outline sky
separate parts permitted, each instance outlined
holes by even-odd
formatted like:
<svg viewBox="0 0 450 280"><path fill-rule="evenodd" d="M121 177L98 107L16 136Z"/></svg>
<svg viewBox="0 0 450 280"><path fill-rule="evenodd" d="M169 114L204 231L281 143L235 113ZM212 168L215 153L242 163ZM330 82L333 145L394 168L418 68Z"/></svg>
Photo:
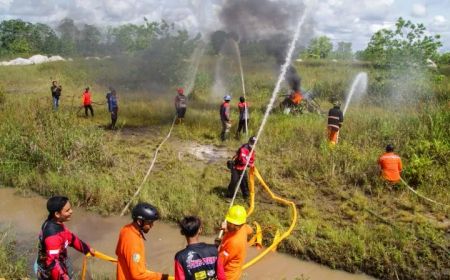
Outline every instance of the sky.
<svg viewBox="0 0 450 280"><path fill-rule="evenodd" d="M144 17L151 21L157 21L163 19L194 32L200 31L204 33L220 29L222 25L219 15L222 7L227 0L0 0L0 20L19 19L35 23L40 22L55 26L64 18L69 17L80 23L94 24L98 26L116 25L127 23L142 23ZM351 42L354 50L360 50L365 48L374 32L382 28L392 28L398 18L402 17L415 23L423 23L430 35L440 34L443 46L439 51L450 51L450 0L303 0L307 10L307 16L313 23L314 36L327 35L335 45L339 41ZM281 0L277 2L286 2L297 3L302 0Z"/></svg>

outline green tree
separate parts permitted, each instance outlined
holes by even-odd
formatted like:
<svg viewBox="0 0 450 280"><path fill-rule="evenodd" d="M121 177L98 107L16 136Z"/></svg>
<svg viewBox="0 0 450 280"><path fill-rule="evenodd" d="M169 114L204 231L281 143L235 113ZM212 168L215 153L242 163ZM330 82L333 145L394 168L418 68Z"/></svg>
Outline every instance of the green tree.
<svg viewBox="0 0 450 280"><path fill-rule="evenodd" d="M424 65L427 58L435 60L438 56L437 50L442 44L439 40L441 35L436 35L432 36L426 35L426 27L422 24L415 24L410 21L406 21L400 17L396 22L395 30L382 29L376 32L372 37L367 47L362 53L362 58L383 66L394 66L415 65L413 64Z"/></svg>
<svg viewBox="0 0 450 280"><path fill-rule="evenodd" d="M77 42L77 48L79 52L83 55L94 55L98 53L100 48L100 41L102 37L102 35L100 31L93 25L84 24L82 29L79 34L79 39Z"/></svg>
<svg viewBox="0 0 450 280"><path fill-rule="evenodd" d="M312 39L306 51L307 58L308 57L313 58L317 58L321 59L328 58L332 50L333 46L330 39L326 36L320 36L322 37L317 37Z"/></svg>
<svg viewBox="0 0 450 280"><path fill-rule="evenodd" d="M67 55L72 55L76 53L76 42L78 41L79 35L79 31L75 24L73 20L69 18L64 18L57 27L57 30L60 34L61 44L61 50L62 54Z"/></svg>
<svg viewBox="0 0 450 280"><path fill-rule="evenodd" d="M32 24L21 20L8 20L0 23L0 47L4 53L17 54L27 54L32 53L33 47L29 40L30 35L32 30Z"/></svg>
<svg viewBox="0 0 450 280"><path fill-rule="evenodd" d="M441 55L440 56L438 60L439 64L441 64L450 65L450 52L446 52Z"/></svg>
<svg viewBox="0 0 450 280"><path fill-rule="evenodd" d="M333 54L333 55L336 59L347 60L351 59L353 57L352 48L352 43L348 42L338 42L337 47Z"/></svg>

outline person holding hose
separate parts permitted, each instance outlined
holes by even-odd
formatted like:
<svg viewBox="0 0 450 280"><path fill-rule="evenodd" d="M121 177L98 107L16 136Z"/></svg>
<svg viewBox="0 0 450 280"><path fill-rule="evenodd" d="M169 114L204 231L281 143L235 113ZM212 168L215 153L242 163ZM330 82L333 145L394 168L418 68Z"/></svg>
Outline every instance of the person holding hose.
<svg viewBox="0 0 450 280"><path fill-rule="evenodd" d="M124 226L121 230L116 248L117 262L117 280L159 280L174 279L166 274L146 270L146 263L145 248L144 244L145 236L153 226L154 222L160 218L158 210L153 206L147 203L143 202L137 204L132 210L132 216L133 222Z"/></svg>
<svg viewBox="0 0 450 280"><path fill-rule="evenodd" d="M240 205L233 205L229 210L225 217L226 222L221 226L225 233L223 238L219 247L219 263L223 264L225 273L225 278L228 280L237 280L241 278L243 265L245 261L247 249L248 236L252 234L253 232L252 228L246 224L247 213L244 207Z"/></svg>
<svg viewBox="0 0 450 280"><path fill-rule="evenodd" d="M82 95L83 100L83 104L85 111L85 116L88 117L88 109L91 113L91 117L95 116L94 115L94 113L92 105L92 97L90 91L89 92L90 88L88 87L86 87L84 92Z"/></svg>
<svg viewBox="0 0 450 280"><path fill-rule="evenodd" d="M402 166L402 162L400 157L394 153L394 148L392 144L388 144L385 149L385 153L379 158L378 163L381 170L381 174L384 179L388 182L392 184L396 184L400 182L401 178Z"/></svg>
<svg viewBox="0 0 450 280"><path fill-rule="evenodd" d="M247 176L247 172L245 167L253 167L255 160L255 150L250 157L250 152L252 148L256 142L256 137L252 135L247 143L243 145L238 149L234 158L234 163L231 169L231 178L230 182L228 186L227 195L228 198L232 198L234 194L237 184L242 174L244 174L240 186L241 191L244 199L248 198L249 194L248 180Z"/></svg>
<svg viewBox="0 0 450 280"><path fill-rule="evenodd" d="M177 123L180 124L183 122L187 107L187 99L185 95L184 94L184 89L182 88L178 88L177 91L177 95L175 98L175 106L177 117Z"/></svg>
<svg viewBox="0 0 450 280"><path fill-rule="evenodd" d="M333 108L330 109L328 115L328 139L330 146L333 146L337 144L339 132L340 129L344 120L342 111L340 109L340 104L338 101L334 101L333 104Z"/></svg>
<svg viewBox="0 0 450 280"><path fill-rule="evenodd" d="M230 95L226 95L225 97L224 95L224 102L221 104L220 109L220 116L222 124L221 140L224 141L227 139L231 128L230 109L230 105L231 97Z"/></svg>
<svg viewBox="0 0 450 280"><path fill-rule="evenodd" d="M186 248L176 253L175 258L175 280L186 280L209 279L225 280L223 265L218 260L218 251L215 245L199 242L199 236L202 231L202 222L197 216L186 216L179 223L181 234L185 236L188 244Z"/></svg>
<svg viewBox="0 0 450 280"><path fill-rule="evenodd" d="M47 202L48 217L43 224L39 235L38 250L38 257L35 266L36 275L39 280L49 279L56 280L67 280L72 279L73 275L72 267L68 258L67 247L69 246L86 255L89 253L95 256L95 250L80 239L67 228L64 223L70 221L72 216L73 211L68 198L63 196L52 196Z"/></svg>
<svg viewBox="0 0 450 280"><path fill-rule="evenodd" d="M239 121L238 128L236 132L236 138L239 139L241 131L244 133L247 133L249 116L248 108L248 104L245 99L244 97L240 97L240 102L238 103L239 115Z"/></svg>
<svg viewBox="0 0 450 280"><path fill-rule="evenodd" d="M117 95L115 89L111 89L110 95L108 99L107 97L108 107L109 111L111 115L111 124L110 129L114 130L115 128L116 130L116 125L115 127L118 117L118 106Z"/></svg>

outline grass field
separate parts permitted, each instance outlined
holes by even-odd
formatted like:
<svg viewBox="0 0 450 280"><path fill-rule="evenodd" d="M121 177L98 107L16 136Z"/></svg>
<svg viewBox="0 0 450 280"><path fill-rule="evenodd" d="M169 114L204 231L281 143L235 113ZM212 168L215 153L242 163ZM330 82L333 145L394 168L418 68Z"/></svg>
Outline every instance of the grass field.
<svg viewBox="0 0 450 280"><path fill-rule="evenodd" d="M324 111L328 110L331 95L343 99L354 76L361 70L369 72L369 93L360 105L351 105L345 119L338 146L330 151L325 140L326 118L322 115L308 113L300 116L290 116L273 112L257 148L257 166L263 176L277 194L295 201L299 209L298 225L293 235L282 243L281 250L304 259L308 259L349 271L361 271L383 279L430 279L444 279L450 263L449 209L426 201L411 193L403 186L393 187L385 185L378 177L377 160L387 143L394 143L405 165L403 176L419 193L450 206L449 174L450 144L450 81L448 76L428 73L407 86L403 76L396 77L402 83L389 83L388 74L379 70L338 65L297 65L305 88L313 89ZM31 189L45 196L56 194L67 194L75 204L106 215L118 214L140 184L157 146L167 133L173 118L173 93L127 90L127 85L119 85L119 128L116 132L105 129L110 119L105 105L95 105L95 118L84 118L78 110L84 86L91 85L96 103L104 103L106 88L101 82L109 72L96 71L93 63L73 62L21 67L0 67L0 179L2 184L24 190ZM222 197L230 178L224 161L201 162L185 150L190 143L226 147L232 154L244 140L219 141L220 126L218 110L221 99L210 92L213 77L210 71L214 60L205 60L198 74L195 88L190 100L185 124L176 126L171 138L162 149L155 167L139 198L154 203L160 209L164 220L177 220L185 214L197 214L203 218L208 234L221 221L228 206ZM256 133L275 82L276 71L268 67L245 67L247 92L251 113L250 131ZM257 210L252 218L261 223L268 242L278 228L287 228L289 219L284 208L272 203L263 194L257 193ZM59 80L63 86L62 106L58 112L52 112L49 89L50 78ZM237 116L236 107L241 85L237 76L231 87L234 121ZM100 69L108 69L107 62L97 62ZM397 92L409 98L395 99ZM239 197L238 203L246 203Z"/></svg>

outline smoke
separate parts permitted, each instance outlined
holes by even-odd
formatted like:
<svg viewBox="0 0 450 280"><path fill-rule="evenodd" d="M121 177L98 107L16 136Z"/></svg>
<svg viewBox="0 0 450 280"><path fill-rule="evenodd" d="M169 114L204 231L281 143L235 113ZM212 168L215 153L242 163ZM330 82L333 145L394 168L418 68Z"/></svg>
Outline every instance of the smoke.
<svg viewBox="0 0 450 280"><path fill-rule="evenodd" d="M291 39L293 30L301 16L305 10L305 6L302 0L293 2L262 0L228 0L222 8L219 17L224 26L226 31L230 34L235 34L241 42L257 41L263 45L268 55L274 57L277 64L281 65L284 61L286 54L288 43ZM295 68L291 65L288 70L286 80L290 88L295 91L301 89L301 79ZM312 30L313 22L309 18L306 23L302 26L302 42L307 42L313 33Z"/></svg>
<svg viewBox="0 0 450 280"><path fill-rule="evenodd" d="M302 1L295 3L289 3L281 1L276 2L267 0L227 0L218 16L228 32L237 34L241 40L252 41L258 41L271 38L282 33L286 35L292 33L296 22L304 9Z"/></svg>

